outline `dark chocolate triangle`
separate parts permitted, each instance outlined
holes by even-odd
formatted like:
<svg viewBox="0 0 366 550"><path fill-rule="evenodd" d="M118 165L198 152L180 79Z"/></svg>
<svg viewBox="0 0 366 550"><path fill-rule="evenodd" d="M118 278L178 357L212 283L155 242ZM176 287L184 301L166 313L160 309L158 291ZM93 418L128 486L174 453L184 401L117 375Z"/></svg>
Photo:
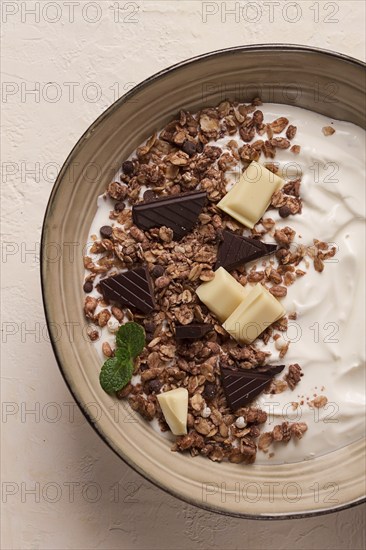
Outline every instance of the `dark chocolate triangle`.
<svg viewBox="0 0 366 550"><path fill-rule="evenodd" d="M278 374L284 370L285 366L286 365L266 365L256 368L256 372L269 374L273 377L274 375Z"/></svg>
<svg viewBox="0 0 366 550"><path fill-rule="evenodd" d="M169 196L152 201L141 203L133 206L132 211L133 222L140 228L145 230L165 226L172 229L176 240L180 239L187 233L192 230L197 221L199 215L207 200L207 193L201 191Z"/></svg>
<svg viewBox="0 0 366 550"><path fill-rule="evenodd" d="M283 370L284 366L281 365L273 368L273 372L259 372L255 369L241 370L233 370L226 368L221 368L221 379L228 406L234 411L239 408L245 406L256 398L260 394L261 394L271 380L273 379L274 375Z"/></svg>
<svg viewBox="0 0 366 550"><path fill-rule="evenodd" d="M151 312L155 307L154 293L151 278L146 266L127 271L111 277L100 280L100 286L105 299L116 302L122 306L134 307L145 313Z"/></svg>
<svg viewBox="0 0 366 550"><path fill-rule="evenodd" d="M200 323L192 323L188 325L176 325L175 328L176 335L176 339L198 339L204 336L214 328L212 324Z"/></svg>
<svg viewBox="0 0 366 550"><path fill-rule="evenodd" d="M257 239L253 239L245 237L244 237L248 242L248 240L251 242L255 241L255 242L259 249L260 249L265 253L261 255L266 255L270 254L274 252L278 249L278 245L276 244L272 244L266 243Z"/></svg>
<svg viewBox="0 0 366 550"><path fill-rule="evenodd" d="M222 267L228 270L233 269L248 262L272 253L277 249L277 245L269 244L263 242L256 239L241 236L226 230L222 232L223 238L219 245L217 260L215 265L215 269Z"/></svg>

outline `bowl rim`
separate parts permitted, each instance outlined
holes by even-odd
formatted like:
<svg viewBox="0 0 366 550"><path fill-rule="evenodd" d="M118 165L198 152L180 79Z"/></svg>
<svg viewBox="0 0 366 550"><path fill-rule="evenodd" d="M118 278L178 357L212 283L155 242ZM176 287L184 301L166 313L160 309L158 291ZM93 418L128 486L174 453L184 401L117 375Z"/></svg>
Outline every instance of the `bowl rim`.
<svg viewBox="0 0 366 550"><path fill-rule="evenodd" d="M50 215L52 203L57 193L65 172L72 160L87 138L102 121L108 117L124 103L131 100L135 94L166 74L174 72L184 66L199 63L208 58L216 57L230 53L235 54L246 52L264 51L295 52L317 53L339 59L365 69L366 63L345 54L326 49L303 45L283 43L267 43L261 44L243 45L219 49L194 56L169 66L148 77L128 91L109 106L106 110L101 113L79 138L64 161L53 185L46 207L42 225L40 248L40 278L42 299L46 322L49 328L52 321L48 310L45 286L45 257L44 252L48 219ZM172 489L162 485L143 471L128 457L118 452L102 429L92 418L79 399L68 378L59 355L57 343L54 339L51 331L49 331L51 346L61 375L78 407L92 428L112 451L129 466L145 479L166 493L197 508L227 516L255 520L279 520L298 519L326 515L355 507L366 502L366 496L357 499L346 504L321 510L286 514L252 514L229 512L222 509L197 503L192 499L182 496Z"/></svg>

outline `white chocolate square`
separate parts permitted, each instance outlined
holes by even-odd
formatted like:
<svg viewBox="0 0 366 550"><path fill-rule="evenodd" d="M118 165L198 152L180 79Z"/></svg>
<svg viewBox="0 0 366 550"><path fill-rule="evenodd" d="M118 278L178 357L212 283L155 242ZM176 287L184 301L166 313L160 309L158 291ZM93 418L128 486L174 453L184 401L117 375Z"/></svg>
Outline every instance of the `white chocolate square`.
<svg viewBox="0 0 366 550"><path fill-rule="evenodd" d="M224 196L217 206L247 227L252 228L263 215L270 203L272 195L283 186L284 180L270 171L262 165L253 160L233 188Z"/></svg>
<svg viewBox="0 0 366 550"><path fill-rule="evenodd" d="M215 276L213 280L202 284L195 290L199 298L221 322L224 322L238 306L246 296L248 290L244 287L231 275L222 267L215 271Z"/></svg>
<svg viewBox="0 0 366 550"><path fill-rule="evenodd" d="M188 391L184 388L179 388L157 395L158 400L166 421L174 435L183 435L187 433L188 398Z"/></svg>
<svg viewBox="0 0 366 550"><path fill-rule="evenodd" d="M233 312L223 325L224 329L241 344L251 344L266 328L279 319L285 314L285 310L280 302L265 288L261 284L257 284L247 295L237 308Z"/></svg>

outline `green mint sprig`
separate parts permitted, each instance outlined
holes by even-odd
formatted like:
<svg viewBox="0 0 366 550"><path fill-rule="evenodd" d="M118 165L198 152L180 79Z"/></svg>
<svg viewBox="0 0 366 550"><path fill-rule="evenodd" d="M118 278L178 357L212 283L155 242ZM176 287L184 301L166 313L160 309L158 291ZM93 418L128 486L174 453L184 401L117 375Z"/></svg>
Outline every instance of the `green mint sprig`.
<svg viewBox="0 0 366 550"><path fill-rule="evenodd" d="M145 332L142 326L134 322L128 322L120 327L116 336L116 347L115 356L106 360L102 367L99 378L101 386L108 394L122 389L131 380L134 366L134 359L143 351L145 344Z"/></svg>

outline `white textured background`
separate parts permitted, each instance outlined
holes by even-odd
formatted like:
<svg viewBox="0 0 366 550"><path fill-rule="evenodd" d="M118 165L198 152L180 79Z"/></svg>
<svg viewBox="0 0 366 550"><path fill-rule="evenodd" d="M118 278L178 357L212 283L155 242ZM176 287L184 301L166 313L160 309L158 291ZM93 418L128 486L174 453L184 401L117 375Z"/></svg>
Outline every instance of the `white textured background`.
<svg viewBox="0 0 366 550"><path fill-rule="evenodd" d="M60 375L47 338L39 284L39 242L43 215L57 170L78 138L100 113L129 88L160 69L191 56L219 48L251 43L282 42L306 44L332 49L363 59L365 52L365 2L361 1L236 2L158 1L126 2L122 1L68 2L43 0L38 2L3 1L1 5L2 37L2 257L3 319L2 372L2 549L21 549L215 549L365 549L363 506L329 516L282 522L261 522L233 519L201 511L166 495L136 474L109 450L79 413Z"/></svg>

